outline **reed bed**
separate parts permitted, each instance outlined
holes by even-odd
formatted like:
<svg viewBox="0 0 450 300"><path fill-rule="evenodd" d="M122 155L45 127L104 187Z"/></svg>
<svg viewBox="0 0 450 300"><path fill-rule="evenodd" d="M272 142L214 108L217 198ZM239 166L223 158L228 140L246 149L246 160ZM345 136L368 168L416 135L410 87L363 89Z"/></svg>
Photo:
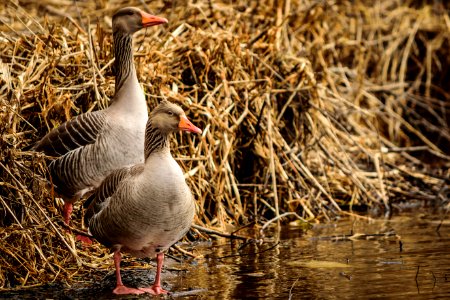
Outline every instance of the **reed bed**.
<svg viewBox="0 0 450 300"><path fill-rule="evenodd" d="M274 221L300 219L318 222L357 210L370 210L379 214L389 213L404 202L449 208L450 142L449 118L450 22L447 5L438 1L319 1L282 0L278 1L131 1L8 0L0 5L0 125L1 135L0 186L0 288L30 287L56 281L71 283L96 269L105 269L111 266L107 251L97 244L84 249L62 225L61 202L48 186L46 163L50 159L28 149L51 129L78 114L106 107L114 92L114 78L111 29L111 15L117 8L134 5L169 19L169 25L149 29L136 35L135 58L139 78L147 97L150 111L163 98L181 104L193 122L205 131L201 137L182 134L173 139L173 153L185 171L198 205L196 224L189 237L193 239L208 236L198 228L209 228L226 234L248 223L262 229ZM82 203L75 207L72 225L82 230Z"/></svg>

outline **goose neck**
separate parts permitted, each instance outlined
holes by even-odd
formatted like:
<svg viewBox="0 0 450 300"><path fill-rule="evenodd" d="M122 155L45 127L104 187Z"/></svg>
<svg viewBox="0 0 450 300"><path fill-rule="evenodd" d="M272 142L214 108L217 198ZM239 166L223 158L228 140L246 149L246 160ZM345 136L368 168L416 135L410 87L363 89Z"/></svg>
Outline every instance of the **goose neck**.
<svg viewBox="0 0 450 300"><path fill-rule="evenodd" d="M116 71L115 80L115 92L117 93L123 86L127 79L131 76L136 77L136 73L133 60L133 42L131 34L124 33L119 31L114 33L114 44L115 66L115 73Z"/></svg>
<svg viewBox="0 0 450 300"><path fill-rule="evenodd" d="M147 123L145 135L145 160L147 160L152 154L157 153L170 153L170 149L169 134L162 133L160 129L154 127L150 118Z"/></svg>

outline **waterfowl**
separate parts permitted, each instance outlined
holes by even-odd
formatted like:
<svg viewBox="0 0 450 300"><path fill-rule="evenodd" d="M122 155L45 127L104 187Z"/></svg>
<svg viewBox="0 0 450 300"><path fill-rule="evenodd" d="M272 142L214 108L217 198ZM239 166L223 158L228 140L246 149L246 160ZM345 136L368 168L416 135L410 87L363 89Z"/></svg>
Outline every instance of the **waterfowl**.
<svg viewBox="0 0 450 300"><path fill-rule="evenodd" d="M32 148L36 151L41 151L48 155L58 157L49 164L49 169L56 193L62 197L65 203L63 215L65 224L69 224L73 203L97 187L112 170L144 161L143 151L145 128L148 118L148 114L145 97L137 79L135 67L133 61L132 35L141 29L147 27L167 23L167 19L151 15L137 8L127 7L119 10L113 15L112 24L115 61L115 94L109 107L103 110L81 114L52 130Z"/></svg>
<svg viewBox="0 0 450 300"><path fill-rule="evenodd" d="M195 203L180 167L171 155L169 141L170 134L180 130L201 134L201 130L190 122L181 108L177 105L164 100L152 112L146 126L144 151L145 155L144 163L116 170L106 177L94 194L87 201L89 206L85 215L85 222L88 226L88 230L99 242L108 247L114 252L117 285L113 291L116 294L141 294L147 292L153 294L168 293L160 286L160 277L164 256L164 251L184 236L191 226L195 211ZM136 257L151 257L156 255L157 261L157 270L154 284L148 288L130 288L123 285L120 273L121 251L127 252Z"/></svg>

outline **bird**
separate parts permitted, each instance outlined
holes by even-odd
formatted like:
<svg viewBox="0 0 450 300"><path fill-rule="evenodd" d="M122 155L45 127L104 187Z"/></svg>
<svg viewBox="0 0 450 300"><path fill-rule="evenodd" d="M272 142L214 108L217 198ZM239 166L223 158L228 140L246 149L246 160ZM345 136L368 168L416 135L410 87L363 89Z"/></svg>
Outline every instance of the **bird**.
<svg viewBox="0 0 450 300"><path fill-rule="evenodd" d="M145 128L148 118L147 106L144 94L139 84L133 60L133 34L143 28L166 23L167 19L149 14L136 7L125 7L115 12L112 18L112 25L115 61L115 94L108 108L102 110L81 114L53 129L34 145L33 151L43 152L47 155L57 157L48 166L52 182L56 192L64 201L63 215L65 224L69 225L74 203L82 197L87 196L97 187L109 173L115 169L134 164L144 161L143 151Z"/></svg>
<svg viewBox="0 0 450 300"><path fill-rule="evenodd" d="M168 293L161 287L160 278L164 257L164 252L183 237L189 229L195 214L195 201L187 184L182 171L170 152L170 135L178 130L201 134L203 132L188 120L181 107L164 99L151 113L146 126L144 152L145 162L116 170L109 174L97 189L85 203L88 207L85 216L85 224L88 224L88 231L94 238L112 251L116 270L116 286L112 293L117 294L136 294L149 293L157 295ZM157 262L157 269L154 284L148 288L131 288L123 285L120 273L121 252L126 252L138 258L156 256Z"/></svg>

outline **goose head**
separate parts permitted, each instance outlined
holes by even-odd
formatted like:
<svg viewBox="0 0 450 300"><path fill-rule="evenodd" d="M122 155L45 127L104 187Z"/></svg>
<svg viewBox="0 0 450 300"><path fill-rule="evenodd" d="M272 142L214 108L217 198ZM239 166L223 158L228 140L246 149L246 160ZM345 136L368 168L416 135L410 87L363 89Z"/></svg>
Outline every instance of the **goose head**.
<svg viewBox="0 0 450 300"><path fill-rule="evenodd" d="M161 133L168 134L175 132L180 130L195 133L202 133L202 130L197 127L190 122L186 116L182 108L177 105L166 100L163 100L152 112L150 118L152 125L153 126L161 131Z"/></svg>
<svg viewBox="0 0 450 300"><path fill-rule="evenodd" d="M134 7L126 7L118 10L113 16L112 23L113 31L125 33L132 34L143 28L161 24L168 22L167 19L152 15L145 12L138 8Z"/></svg>

